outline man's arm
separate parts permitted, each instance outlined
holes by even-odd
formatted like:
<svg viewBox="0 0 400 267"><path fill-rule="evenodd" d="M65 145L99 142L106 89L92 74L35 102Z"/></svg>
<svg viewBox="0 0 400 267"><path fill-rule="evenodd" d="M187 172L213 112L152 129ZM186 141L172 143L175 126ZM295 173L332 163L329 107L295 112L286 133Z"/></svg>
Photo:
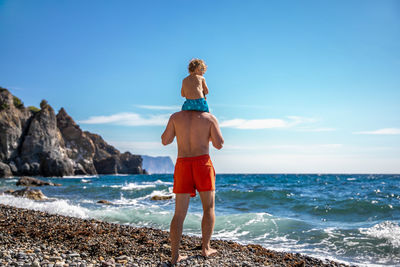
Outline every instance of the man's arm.
<svg viewBox="0 0 400 267"><path fill-rule="evenodd" d="M173 121L173 115L172 115L169 120L165 130L162 135L161 137L162 143L163 145L167 145L173 142L175 135L175 129Z"/></svg>
<svg viewBox="0 0 400 267"><path fill-rule="evenodd" d="M216 120L215 116L211 115L212 120L211 121L211 127L210 131L211 137L211 141L213 145L216 149L220 149L223 147L224 141L219 125L217 119Z"/></svg>

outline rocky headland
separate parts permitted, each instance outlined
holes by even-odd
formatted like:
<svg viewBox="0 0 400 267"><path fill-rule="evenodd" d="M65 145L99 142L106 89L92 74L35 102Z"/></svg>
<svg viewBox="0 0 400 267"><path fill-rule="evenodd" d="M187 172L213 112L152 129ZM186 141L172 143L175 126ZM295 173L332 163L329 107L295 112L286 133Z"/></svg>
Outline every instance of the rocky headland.
<svg viewBox="0 0 400 267"><path fill-rule="evenodd" d="M57 113L44 99L40 104L40 109L32 106L26 108L18 97L12 95L7 89L0 87L0 178L25 175L32 176L59 177L77 175L116 174L142 174L146 172L142 167L142 156L134 155L129 152L122 153L112 146L105 142L101 136L87 131L83 131L67 113L63 107Z"/></svg>

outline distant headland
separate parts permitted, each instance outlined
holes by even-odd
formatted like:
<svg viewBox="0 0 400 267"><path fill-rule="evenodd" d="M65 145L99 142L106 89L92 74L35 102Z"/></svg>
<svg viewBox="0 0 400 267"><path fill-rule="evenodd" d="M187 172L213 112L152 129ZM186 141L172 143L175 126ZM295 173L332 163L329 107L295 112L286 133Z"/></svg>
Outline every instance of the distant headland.
<svg viewBox="0 0 400 267"><path fill-rule="evenodd" d="M143 159L140 155L135 155L128 152L123 153L103 140L102 136L87 131L83 131L67 113L64 108L60 109L56 115L53 108L48 104L46 100L42 100L39 108L33 106L25 107L22 101L17 97L11 94L7 89L0 87L0 177L7 177L27 175L32 176L54 176L58 177L80 175L115 174L144 174L148 172L142 167ZM172 161L169 157L169 168ZM146 159L151 160L152 157Z"/></svg>

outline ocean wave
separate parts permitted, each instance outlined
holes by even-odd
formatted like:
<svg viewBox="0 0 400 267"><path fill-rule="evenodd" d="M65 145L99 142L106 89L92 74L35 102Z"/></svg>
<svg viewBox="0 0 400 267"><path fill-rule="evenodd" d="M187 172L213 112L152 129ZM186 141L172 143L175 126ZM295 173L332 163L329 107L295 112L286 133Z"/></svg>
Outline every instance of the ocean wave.
<svg viewBox="0 0 400 267"><path fill-rule="evenodd" d="M139 190L149 188L154 188L157 186L153 184L144 184L132 183L128 183L121 187L121 190Z"/></svg>
<svg viewBox="0 0 400 267"><path fill-rule="evenodd" d="M122 184L108 185L102 185L102 187L119 188L121 188L121 190L138 190L150 188L154 188L158 186L158 185L162 185L169 186L174 184L171 182L167 182L159 180L158 180L154 182L144 182L138 183L140 182L134 182Z"/></svg>
<svg viewBox="0 0 400 267"><path fill-rule="evenodd" d="M14 183L18 181L18 179L13 179L15 178L10 179L12 178L6 178L8 179L3 179L2 178L3 182L8 183Z"/></svg>
<svg viewBox="0 0 400 267"><path fill-rule="evenodd" d="M152 197L156 196L167 197L171 197L171 199L166 201L159 201L157 204L160 206L165 206L170 204L170 201L174 201L175 197L175 194L172 193L172 187L171 187L167 190L155 190L148 195L145 196L144 199L152 199Z"/></svg>
<svg viewBox="0 0 400 267"><path fill-rule="evenodd" d="M102 185L102 187L119 188L121 188L121 190L138 190L150 188L155 188L156 186L156 184L152 183L139 183L133 182L131 183L120 184L114 185Z"/></svg>
<svg viewBox="0 0 400 267"><path fill-rule="evenodd" d="M115 199L111 201L113 204L125 206L143 206L145 205L141 205L139 202L140 199L138 198L125 198L122 192L119 199Z"/></svg>
<svg viewBox="0 0 400 267"><path fill-rule="evenodd" d="M153 182L142 182L142 184L149 185L173 185L173 182L161 181L162 180L157 180Z"/></svg>
<svg viewBox="0 0 400 267"><path fill-rule="evenodd" d="M160 229L167 230L173 215L173 212L164 210L159 207L155 206L150 206L146 205L140 206L140 204L134 207L136 208L126 207L120 207L110 206L90 211L90 217L101 220L115 223L124 224L128 224L137 227L155 227Z"/></svg>
<svg viewBox="0 0 400 267"><path fill-rule="evenodd" d="M306 212L315 215L333 218L336 216L343 216L352 215L351 218L358 219L361 217L369 217L373 214L386 214L389 212L400 211L400 207L389 204L379 200L357 199L348 199L321 203L320 201L317 201L309 203L304 202L293 205L292 208L294 211L303 213ZM335 217L338 219L340 217Z"/></svg>
<svg viewBox="0 0 400 267"><path fill-rule="evenodd" d="M391 221L386 221L379 223L369 228L361 228L359 229L360 233L361 233L374 238L387 240L385 241L389 244L395 248L400 248L400 226L398 223Z"/></svg>
<svg viewBox="0 0 400 267"><path fill-rule="evenodd" d="M67 200L58 199L54 201L36 201L25 198L16 197L8 195L0 195L0 203L5 205L14 206L12 207L22 208L47 212L52 214L56 214L81 218L88 218L89 210L80 206L81 205L76 205L72 204Z"/></svg>
<svg viewBox="0 0 400 267"><path fill-rule="evenodd" d="M77 176L73 175L75 176L64 176L60 179L75 179L90 178L99 178L99 176L97 175L75 175ZM55 177L50 177L48 178L54 178L59 179L61 178Z"/></svg>

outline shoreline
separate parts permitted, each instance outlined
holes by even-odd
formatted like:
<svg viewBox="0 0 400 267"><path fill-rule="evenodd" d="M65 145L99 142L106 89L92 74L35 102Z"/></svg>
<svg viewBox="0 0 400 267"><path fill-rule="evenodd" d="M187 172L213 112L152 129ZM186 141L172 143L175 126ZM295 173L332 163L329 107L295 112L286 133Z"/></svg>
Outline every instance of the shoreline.
<svg viewBox="0 0 400 267"><path fill-rule="evenodd" d="M93 219L84 219L19 208L0 204L0 265L6 266L16 263L31 264L31 266L151 266L171 266L169 262L170 257L169 232L150 228L138 228L131 226L105 222ZM255 244L241 245L232 241L219 240L211 239L211 247L218 249L218 255L206 258L201 255L201 241L200 237L183 235L180 249L182 255L189 255L188 260L180 262L175 266L331 266L350 266L345 264L329 260L322 260L297 253L276 252Z"/></svg>

